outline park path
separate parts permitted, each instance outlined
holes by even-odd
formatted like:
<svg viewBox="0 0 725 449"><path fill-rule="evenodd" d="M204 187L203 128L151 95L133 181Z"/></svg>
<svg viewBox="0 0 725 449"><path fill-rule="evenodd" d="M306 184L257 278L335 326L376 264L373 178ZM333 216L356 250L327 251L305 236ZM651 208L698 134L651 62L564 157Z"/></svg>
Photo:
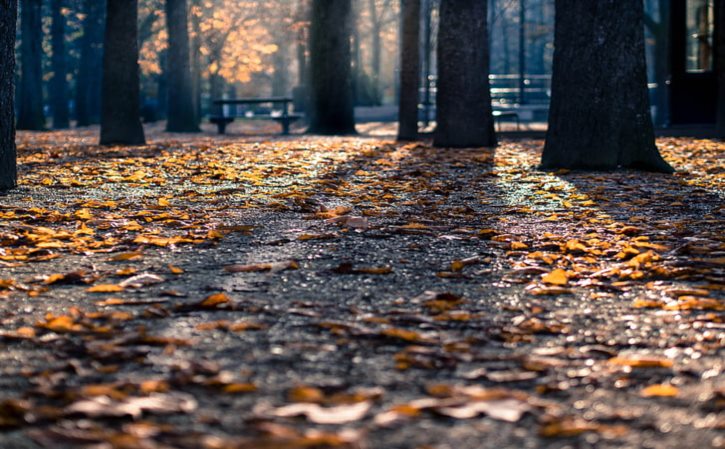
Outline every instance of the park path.
<svg viewBox="0 0 725 449"><path fill-rule="evenodd" d="M664 139L658 143L679 174L539 172L536 167L541 141L505 141L497 151L433 149L425 142L400 145L381 137L188 137L154 134L150 145L137 148L100 148L90 144L92 133L20 133L21 187L0 199L0 447L217 448L311 448L652 447L705 447L723 445L722 288L723 283L722 144L706 140Z"/></svg>

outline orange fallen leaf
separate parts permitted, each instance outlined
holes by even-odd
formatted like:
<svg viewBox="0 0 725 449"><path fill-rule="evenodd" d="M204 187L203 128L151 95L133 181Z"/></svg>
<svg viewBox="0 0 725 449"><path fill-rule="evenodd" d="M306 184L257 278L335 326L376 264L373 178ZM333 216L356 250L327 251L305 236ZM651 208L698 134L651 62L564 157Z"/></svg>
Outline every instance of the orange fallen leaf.
<svg viewBox="0 0 725 449"><path fill-rule="evenodd" d="M673 364L672 360L660 358L643 356L623 357L618 356L608 360L608 363L617 365L633 367L634 368L671 368Z"/></svg>
<svg viewBox="0 0 725 449"><path fill-rule="evenodd" d="M569 277L566 271L562 269L556 269L542 277L542 281L547 284L563 286L568 284Z"/></svg>
<svg viewBox="0 0 725 449"><path fill-rule="evenodd" d="M199 307L204 308L215 308L220 305L225 304L230 302L230 298L224 293L217 293L208 296L198 304Z"/></svg>
<svg viewBox="0 0 725 449"><path fill-rule="evenodd" d="M122 286L114 284L97 284L86 289L86 292L93 293L115 293L124 291L124 288Z"/></svg>
<svg viewBox="0 0 725 449"><path fill-rule="evenodd" d="M656 384L644 388L639 394L643 397L676 397L679 393L679 389L673 385L667 384Z"/></svg>

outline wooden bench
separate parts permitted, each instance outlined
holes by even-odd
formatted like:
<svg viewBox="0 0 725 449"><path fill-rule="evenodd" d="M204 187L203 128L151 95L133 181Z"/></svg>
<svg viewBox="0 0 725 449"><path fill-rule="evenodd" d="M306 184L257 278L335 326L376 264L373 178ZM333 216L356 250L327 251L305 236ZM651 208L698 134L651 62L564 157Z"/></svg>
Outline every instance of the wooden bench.
<svg viewBox="0 0 725 449"><path fill-rule="evenodd" d="M495 122L498 126L498 131L501 131L501 121L508 119L512 119L516 124L516 130L519 131L520 129L520 120L518 112L511 111L493 110L493 117Z"/></svg>
<svg viewBox="0 0 725 449"><path fill-rule="evenodd" d="M270 97L268 98L248 98L229 100L217 100L213 102L218 112L210 117L210 122L216 124L218 129L219 134L225 134L227 125L237 119L246 120L272 120L281 124L283 135L289 135L290 124L302 118L301 114L289 113L289 105L294 99L286 97ZM282 110L275 110L271 109L267 112L257 113L258 112L247 107L241 108L238 106L257 105L261 104L282 105Z"/></svg>

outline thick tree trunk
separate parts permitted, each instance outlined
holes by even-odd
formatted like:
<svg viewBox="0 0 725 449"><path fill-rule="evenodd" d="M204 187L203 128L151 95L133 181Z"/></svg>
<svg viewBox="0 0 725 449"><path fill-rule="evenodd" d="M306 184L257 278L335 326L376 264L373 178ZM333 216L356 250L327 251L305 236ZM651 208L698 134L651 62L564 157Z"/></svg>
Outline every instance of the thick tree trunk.
<svg viewBox="0 0 725 449"><path fill-rule="evenodd" d="M188 9L186 0L165 0L166 12L169 48L168 46L167 73L169 86L168 101L168 118L166 130L170 132L199 132L193 100L193 87L190 63L190 50L188 26Z"/></svg>
<svg viewBox="0 0 725 449"><path fill-rule="evenodd" d="M63 8L66 0L52 0L51 4L52 12L51 42L52 46L52 63L53 77L51 83L51 93L50 91L53 115L53 128L58 129L65 129L69 127L69 112L68 97L67 74L67 65L65 41L65 37L66 19L63 13Z"/></svg>
<svg viewBox="0 0 725 449"><path fill-rule="evenodd" d="M338 134L355 134L351 76L351 54L350 43L351 5L350 0L314 0L312 6L312 18L310 32L310 65L311 77L310 84L311 110L310 133L333 135Z"/></svg>
<svg viewBox="0 0 725 449"><path fill-rule="evenodd" d="M717 122L716 120L718 134L721 138L725 138L725 5L722 1L716 3L717 22L716 25L716 58L715 65L718 81Z"/></svg>
<svg viewBox="0 0 725 449"><path fill-rule="evenodd" d="M489 57L486 26L487 14L487 2L478 0L442 0L440 7L440 27L438 35L437 59L438 63L438 80L436 101L437 109L437 126L434 137L434 145L438 147L468 147L495 146L496 142L493 119L488 76L489 72Z"/></svg>
<svg viewBox="0 0 725 449"><path fill-rule="evenodd" d="M41 15L42 0L24 0L21 6L21 71L19 96L20 100L18 116L17 128L24 130L43 130L45 126L45 119L43 109L43 93L41 60L42 56L42 40L43 34L42 30Z"/></svg>
<svg viewBox="0 0 725 449"><path fill-rule="evenodd" d="M3 62L0 66L0 191L15 187L17 182L15 135L14 87L15 75L15 47L17 12L17 0L0 0L0 58Z"/></svg>
<svg viewBox="0 0 725 449"><path fill-rule="evenodd" d="M129 145L145 145L145 137L140 118L140 97L137 30L138 10L137 0L107 0L107 7L103 78L103 97L100 145L124 144Z"/></svg>
<svg viewBox="0 0 725 449"><path fill-rule="evenodd" d="M105 15L105 1L99 0L84 0L83 5L83 34L80 45L80 55L78 71L76 82L76 126L87 126L100 122L102 72L103 68L103 46Z"/></svg>
<svg viewBox="0 0 725 449"><path fill-rule="evenodd" d="M420 34L421 0L401 0L402 38L400 80L399 123L398 140L415 140L418 136L418 114L420 71Z"/></svg>
<svg viewBox="0 0 725 449"><path fill-rule="evenodd" d="M608 170L625 167L672 173L672 168L661 158L655 145L654 132L649 109L646 73L643 20L643 2L639 0L556 0L555 48L552 87L552 97L546 142L541 165L546 168L567 168Z"/></svg>

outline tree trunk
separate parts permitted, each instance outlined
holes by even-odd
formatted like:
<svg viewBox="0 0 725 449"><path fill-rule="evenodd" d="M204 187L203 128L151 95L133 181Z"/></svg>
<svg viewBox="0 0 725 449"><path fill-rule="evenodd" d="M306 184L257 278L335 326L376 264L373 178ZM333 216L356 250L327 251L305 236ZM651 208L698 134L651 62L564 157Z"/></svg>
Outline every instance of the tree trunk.
<svg viewBox="0 0 725 449"><path fill-rule="evenodd" d="M299 27L296 36L297 83L293 91L293 105L295 112L303 112L307 111L309 102L308 93L308 82L307 45L308 41L307 37L308 29L305 27ZM296 12L296 21L302 22L307 20L309 11L307 0L298 0Z"/></svg>
<svg viewBox="0 0 725 449"><path fill-rule="evenodd" d="M202 36L201 26L202 16L202 9L201 0L192 0L191 19L191 27L193 35L191 41L191 67L193 91L193 105L195 113L195 120L197 125L201 124L202 118L201 100L202 80L201 58Z"/></svg>
<svg viewBox="0 0 725 449"><path fill-rule="evenodd" d="M503 69L505 74L512 74L512 65L510 53L509 32L509 25L508 20L506 14L501 14L500 18L501 22L501 32L504 61L503 62Z"/></svg>
<svg viewBox="0 0 725 449"><path fill-rule="evenodd" d="M374 103L377 105L381 104L383 98L380 79L381 77L381 60L382 46L381 37L382 31L380 25L374 25L371 33L372 35L371 62L371 73L374 99Z"/></svg>
<svg viewBox="0 0 725 449"><path fill-rule="evenodd" d="M52 13L51 39L52 49L52 63L53 77L51 83L51 90L50 94L51 98L53 115L53 128L58 129L65 129L69 128L69 112L68 97L67 74L67 66L65 40L66 19L63 13L64 0L52 0L51 5Z"/></svg>
<svg viewBox="0 0 725 449"><path fill-rule="evenodd" d="M624 167L663 172L673 172L672 168L660 157L655 143L653 126L649 109L644 43L643 4L642 0L556 0L555 48L552 85L552 96L548 128L542 163L544 168L565 168L609 170Z"/></svg>
<svg viewBox="0 0 725 449"><path fill-rule="evenodd" d="M402 33L401 65L400 74L399 124L398 140L415 140L418 136L418 115L420 68L420 34L421 4L420 0L402 0L401 7Z"/></svg>
<svg viewBox="0 0 725 449"><path fill-rule="evenodd" d="M0 66L0 191L15 187L17 182L15 135L14 98L15 64L15 47L17 12L17 0L0 0L0 58L3 62Z"/></svg>
<svg viewBox="0 0 725 449"><path fill-rule="evenodd" d="M165 0L166 11L169 48L168 46L167 73L169 86L168 99L168 118L166 130L170 132L199 132L193 100L193 87L190 63L190 50L188 26L188 9L186 0Z"/></svg>
<svg viewBox="0 0 725 449"><path fill-rule="evenodd" d="M21 56L20 99L17 128L25 130L43 130L45 126L45 119L43 109L43 93L41 60L42 56L42 41L43 35L41 17L42 0L24 0L21 6Z"/></svg>
<svg viewBox="0 0 725 449"><path fill-rule="evenodd" d="M487 2L478 0L442 0L440 6L440 19L437 54L438 72L438 80L436 101L437 115L437 126L434 137L434 147L468 147L495 146L496 142L488 77L489 71L489 57L486 26L487 14Z"/></svg>
<svg viewBox="0 0 725 449"><path fill-rule="evenodd" d="M224 84L224 78L216 73L211 73L209 76L210 91L210 95L211 103L209 106L210 107L211 115L215 115L218 116L222 115L223 109L222 105L216 105L212 102L224 99L223 98Z"/></svg>
<svg viewBox="0 0 725 449"><path fill-rule="evenodd" d="M288 36L280 35L276 42L277 50L273 56L273 61L274 71L272 79L272 96L285 96L289 95L289 67L290 63L289 58L289 46L290 44Z"/></svg>
<svg viewBox="0 0 725 449"><path fill-rule="evenodd" d="M83 33L80 45L80 55L78 71L76 82L76 126L88 126L95 123L99 123L100 117L101 91L103 64L103 46L105 15L105 1L93 0L84 0L83 5Z"/></svg>
<svg viewBox="0 0 725 449"><path fill-rule="evenodd" d="M310 84L311 110L310 133L333 135L355 133L351 77L351 52L350 45L351 5L350 0L314 0L312 6L312 17L310 31L310 65L311 77Z"/></svg>
<svg viewBox="0 0 725 449"><path fill-rule="evenodd" d="M654 38L654 67L655 81L657 85L655 96L656 113L654 117L654 122L656 126L663 127L668 125L668 119L669 99L667 82L671 72L670 63L670 38L669 34L670 22L670 0L659 0L658 5L659 18L657 22L650 16L645 15L645 24Z"/></svg>
<svg viewBox="0 0 725 449"><path fill-rule="evenodd" d="M717 19L716 26L716 55L715 66L718 82L717 119L716 124L718 133L721 138L725 138L725 5L721 2L716 2L716 9Z"/></svg>
<svg viewBox="0 0 725 449"><path fill-rule="evenodd" d="M105 48L103 60L103 97L100 145L124 144L129 145L145 145L145 137L140 118L140 97L137 30L138 12L138 0L107 0L107 15L105 37Z"/></svg>
<svg viewBox="0 0 725 449"><path fill-rule="evenodd" d="M168 51L164 50L159 53L159 64L161 69L160 73L156 75L157 93L157 101L156 116L157 120L166 120L168 116L168 94L169 90L168 75L169 70L168 61Z"/></svg>

